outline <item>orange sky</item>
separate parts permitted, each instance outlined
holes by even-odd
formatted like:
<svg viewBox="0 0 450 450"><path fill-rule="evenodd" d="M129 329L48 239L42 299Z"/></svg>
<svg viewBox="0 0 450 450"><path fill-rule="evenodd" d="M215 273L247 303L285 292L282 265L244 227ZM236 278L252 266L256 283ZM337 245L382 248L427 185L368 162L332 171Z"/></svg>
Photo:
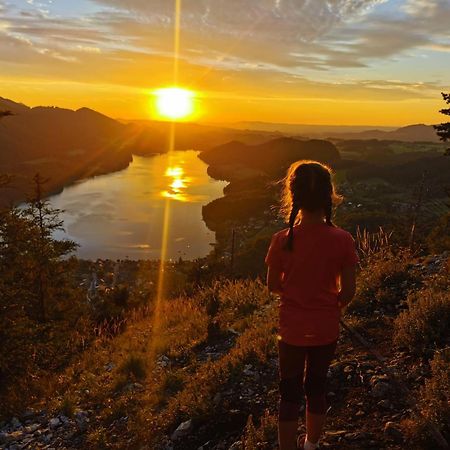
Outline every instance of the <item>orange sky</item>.
<svg viewBox="0 0 450 450"><path fill-rule="evenodd" d="M438 110L444 106L439 92L448 90L450 85L450 36L447 29L450 18L450 3L442 0L399 0L335 1L333 7L324 0L306 0L297 4L286 0L246 0L228 0L226 9L219 0L183 0L182 4L180 38L179 85L195 90L197 110L193 120L211 122L257 121L341 125L402 125L414 123L435 123L443 120ZM49 0L21 2L0 2L0 95L31 106L52 105L74 109L86 106L116 118L133 119L154 119L150 91L171 84L173 69L173 3L168 0L89 0L53 2Z"/></svg>

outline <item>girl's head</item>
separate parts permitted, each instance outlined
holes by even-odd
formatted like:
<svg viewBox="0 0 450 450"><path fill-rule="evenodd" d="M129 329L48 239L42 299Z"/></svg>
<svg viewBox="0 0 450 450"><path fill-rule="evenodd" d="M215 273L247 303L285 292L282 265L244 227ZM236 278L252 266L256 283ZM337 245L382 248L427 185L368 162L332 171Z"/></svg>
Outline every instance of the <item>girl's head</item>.
<svg viewBox="0 0 450 450"><path fill-rule="evenodd" d="M287 174L284 180L284 190L282 200L282 209L289 223L289 236L287 247L292 250L293 240L293 228L298 218L302 211L322 213L328 225L333 226L332 219L332 210L333 204L339 204L343 198L336 194L332 179L332 173L330 168L323 164L316 161L302 160L294 163L289 167Z"/></svg>

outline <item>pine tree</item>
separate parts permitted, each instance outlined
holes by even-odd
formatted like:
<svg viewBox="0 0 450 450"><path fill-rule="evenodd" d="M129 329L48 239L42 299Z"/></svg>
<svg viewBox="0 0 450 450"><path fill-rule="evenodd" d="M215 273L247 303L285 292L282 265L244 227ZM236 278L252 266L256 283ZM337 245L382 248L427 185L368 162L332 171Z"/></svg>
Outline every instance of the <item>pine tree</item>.
<svg viewBox="0 0 450 450"><path fill-rule="evenodd" d="M58 296L67 285L65 268L62 259L75 250L77 246L75 242L68 240L57 240L54 236L54 232L62 229L63 223L60 219L60 210L52 208L47 200L43 198L43 187L46 181L39 174L34 177L35 187L34 194L25 207L12 206L2 212L0 219L0 277L3 287L3 293L0 306L8 308L13 307L17 309L26 311L28 316L44 321L48 320L48 302L62 301Z"/></svg>
<svg viewBox="0 0 450 450"><path fill-rule="evenodd" d="M434 126L437 134L443 142L447 142L447 140L450 140L450 122L446 122ZM441 93L444 100L447 104L450 104L450 93ZM444 108L439 111L442 115L450 116L450 108ZM446 156L450 156L450 148L446 150Z"/></svg>
<svg viewBox="0 0 450 450"><path fill-rule="evenodd" d="M53 235L55 231L63 230L63 222L60 218L61 211L51 207L48 200L43 198L43 193L44 187L48 180L43 178L39 173L34 176L35 186L34 195L30 200L24 214L30 224L36 231L30 244L29 252L32 257L35 266L34 277L34 289L37 300L38 314L40 320L47 321L47 302L50 298L51 285L58 281L55 278L59 272L58 267L62 258L75 250L77 246L75 242L68 240L56 240Z"/></svg>

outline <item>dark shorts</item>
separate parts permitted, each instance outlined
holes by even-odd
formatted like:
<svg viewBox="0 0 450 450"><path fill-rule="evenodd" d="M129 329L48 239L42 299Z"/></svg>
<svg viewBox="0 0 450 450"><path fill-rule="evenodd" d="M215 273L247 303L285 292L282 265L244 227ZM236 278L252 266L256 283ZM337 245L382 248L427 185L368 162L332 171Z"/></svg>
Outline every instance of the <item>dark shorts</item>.
<svg viewBox="0 0 450 450"><path fill-rule="evenodd" d="M329 366L334 357L337 341L325 345L315 346L297 346L288 344L280 340L278 341L279 359L280 393L280 401L279 416L280 420L294 420L298 419L300 404L305 396L307 409L310 413L325 414L327 408L325 395L326 393L326 379Z"/></svg>

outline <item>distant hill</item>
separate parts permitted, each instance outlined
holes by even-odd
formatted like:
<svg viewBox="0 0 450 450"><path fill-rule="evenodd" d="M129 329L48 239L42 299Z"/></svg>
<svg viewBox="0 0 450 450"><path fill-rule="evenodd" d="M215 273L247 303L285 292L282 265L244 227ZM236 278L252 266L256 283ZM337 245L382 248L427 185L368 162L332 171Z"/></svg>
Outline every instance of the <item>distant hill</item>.
<svg viewBox="0 0 450 450"><path fill-rule="evenodd" d="M306 124L284 123L276 123L252 121L244 121L228 124L228 126L233 128L276 132L293 135L314 136L323 136L332 135L336 133L355 133L369 130L375 128L371 125L362 126L358 125L353 126L339 125L324 125ZM379 129L386 131L391 131L396 129L396 127L382 127Z"/></svg>
<svg viewBox="0 0 450 450"><path fill-rule="evenodd" d="M432 125L418 124L407 126L390 131L378 130L368 130L356 133L334 133L328 137L344 139L369 140L373 139L384 140L391 140L409 142L439 142L439 139Z"/></svg>
<svg viewBox="0 0 450 450"><path fill-rule="evenodd" d="M30 181L37 171L50 180L46 190L51 191L58 190L74 180L122 169L126 167L132 159L132 154L149 155L167 152L171 125L167 122L149 121L118 121L88 108L73 110L55 107L46 107L40 106L32 108L20 103L0 97L0 111L9 111L13 114L0 119L0 173L9 173L14 175L14 189L3 191L1 201L22 200L31 191ZM252 144L264 142L280 135L272 132L238 130L188 123L176 123L175 149L206 149L237 139Z"/></svg>
<svg viewBox="0 0 450 450"><path fill-rule="evenodd" d="M220 167L233 167L240 166L245 168L264 172L268 174L283 173L288 165L299 159L312 159L334 165L341 160L339 152L333 144L327 141L321 140L300 140L288 137L282 137L257 145L248 145L241 142L235 141L203 151L199 156L202 160L209 164L212 169Z"/></svg>
<svg viewBox="0 0 450 450"><path fill-rule="evenodd" d="M242 129L277 132L293 135L297 135L321 138L334 138L343 139L366 140L376 139L381 140L394 140L410 142L422 141L429 142L438 142L439 140L432 125L419 124L409 125L401 128L391 127L353 126L318 125L296 124L276 123L254 122L239 122L231 126Z"/></svg>
<svg viewBox="0 0 450 450"><path fill-rule="evenodd" d="M55 191L74 180L127 167L131 159L131 154L125 147L127 127L108 117L87 108L82 108L76 111L54 107L29 107L0 97L0 110L10 110L14 115L3 117L0 121L0 173L8 173L14 175L13 188L2 192L2 201L21 200L31 192L31 179L37 171L50 180L47 186L47 191Z"/></svg>
<svg viewBox="0 0 450 450"><path fill-rule="evenodd" d="M0 147L2 151L0 155L0 164L24 162L38 158L57 158L66 157L75 151L78 161L92 156L92 152L100 152L108 147L113 143L122 140L125 135L126 128L114 120L92 110L85 108L75 111L53 107L41 107L29 108L3 99L0 103L0 108L9 107L13 114L2 119L0 123Z"/></svg>

